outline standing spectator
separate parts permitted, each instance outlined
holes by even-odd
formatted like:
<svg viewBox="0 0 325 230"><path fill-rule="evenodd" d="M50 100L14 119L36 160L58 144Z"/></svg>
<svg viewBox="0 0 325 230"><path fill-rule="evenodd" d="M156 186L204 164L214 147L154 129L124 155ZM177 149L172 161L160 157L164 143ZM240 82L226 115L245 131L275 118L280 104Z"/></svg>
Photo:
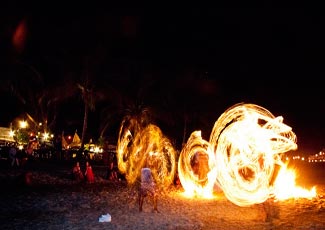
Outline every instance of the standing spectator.
<svg viewBox="0 0 325 230"><path fill-rule="evenodd" d="M108 141L105 141L103 146L103 150L102 155L103 164L106 168L106 172L105 179L109 179L110 173L110 167L109 156Z"/></svg>
<svg viewBox="0 0 325 230"><path fill-rule="evenodd" d="M118 179L117 168L115 166L114 161L112 161L111 163L110 161L109 171L109 175L108 179L112 181L118 181L119 177Z"/></svg>
<svg viewBox="0 0 325 230"><path fill-rule="evenodd" d="M34 149L33 146L33 142L29 142L26 149L26 152L28 160L31 161L33 160Z"/></svg>
<svg viewBox="0 0 325 230"><path fill-rule="evenodd" d="M11 165L13 168L16 164L17 167L19 167L19 160L17 154L17 150L14 144L11 144L9 151L9 156L11 160Z"/></svg>
<svg viewBox="0 0 325 230"><path fill-rule="evenodd" d="M83 174L81 170L79 162L76 162L76 165L74 166L72 171L74 179L78 181L82 181L84 178Z"/></svg>
<svg viewBox="0 0 325 230"><path fill-rule="evenodd" d="M94 174L91 166L88 161L86 161L86 165L85 176L88 183L94 183Z"/></svg>
<svg viewBox="0 0 325 230"><path fill-rule="evenodd" d="M59 158L61 160L63 160L62 143L62 136L59 134L55 140L55 144L54 147L55 145L56 157Z"/></svg>
<svg viewBox="0 0 325 230"><path fill-rule="evenodd" d="M19 159L20 167L25 167L26 163L27 165L28 159L27 154L25 150L23 149L17 149L17 155Z"/></svg>

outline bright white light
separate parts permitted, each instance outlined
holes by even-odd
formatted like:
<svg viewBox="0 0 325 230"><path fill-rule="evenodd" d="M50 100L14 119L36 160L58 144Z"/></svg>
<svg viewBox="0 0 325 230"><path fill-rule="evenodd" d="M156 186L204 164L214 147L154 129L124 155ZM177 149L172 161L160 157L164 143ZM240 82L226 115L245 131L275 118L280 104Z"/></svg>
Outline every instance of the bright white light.
<svg viewBox="0 0 325 230"><path fill-rule="evenodd" d="M20 121L19 123L19 127L24 129L24 127L25 129L28 125L27 121Z"/></svg>
<svg viewBox="0 0 325 230"><path fill-rule="evenodd" d="M9 136L12 137L15 135L15 131L11 130L10 129Z"/></svg>
<svg viewBox="0 0 325 230"><path fill-rule="evenodd" d="M49 133L45 132L43 134L43 139L46 140L49 138Z"/></svg>

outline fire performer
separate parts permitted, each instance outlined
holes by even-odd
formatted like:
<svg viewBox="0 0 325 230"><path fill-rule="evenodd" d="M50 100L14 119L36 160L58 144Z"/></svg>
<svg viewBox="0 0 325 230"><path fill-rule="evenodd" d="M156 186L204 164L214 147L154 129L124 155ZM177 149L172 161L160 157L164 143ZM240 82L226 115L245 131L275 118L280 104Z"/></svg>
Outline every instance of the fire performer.
<svg viewBox="0 0 325 230"><path fill-rule="evenodd" d="M157 208L157 199L158 193L155 182L154 182L150 168L142 168L141 171L141 182L138 195L139 203L139 209L140 213L142 210L143 202L145 197L149 195L150 196L153 198L153 211L155 212L159 212Z"/></svg>

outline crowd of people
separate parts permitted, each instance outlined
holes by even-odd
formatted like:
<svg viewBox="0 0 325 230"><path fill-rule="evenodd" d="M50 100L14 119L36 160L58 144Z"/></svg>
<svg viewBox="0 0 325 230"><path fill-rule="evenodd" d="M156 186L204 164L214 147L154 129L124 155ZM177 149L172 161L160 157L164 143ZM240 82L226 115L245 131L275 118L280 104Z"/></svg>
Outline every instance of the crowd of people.
<svg viewBox="0 0 325 230"><path fill-rule="evenodd" d="M145 197L151 197L150 200L152 199L153 203L153 212L159 212L157 202L158 198L159 190L151 173L150 165L145 165L141 171L141 182L138 188L138 199L139 211L141 212ZM82 157L75 157L72 162L71 179L80 182L90 184L96 183L95 182L96 177L91 164L95 162L91 159ZM109 180L113 182L117 182L125 179L119 171L118 166L118 161L116 153L113 149L108 147L108 142L105 142L103 147L102 160L101 158L103 164L106 168L105 179ZM26 149L20 150L13 144L8 151L8 157L11 167L24 168L23 163L21 159L21 152L24 152L24 156L28 162L30 157L32 161L38 161L37 159L33 159L33 149L31 145L28 145ZM32 176L31 171L27 170L24 176L25 180L25 184L31 184L31 180ZM193 171L199 175L199 172L203 170L201 170L201 165L197 163L193 163ZM181 186L180 180L176 171L174 183L177 187ZM200 158L196 156L195 160L199 160ZM205 179L204 174L201 179Z"/></svg>
<svg viewBox="0 0 325 230"><path fill-rule="evenodd" d="M6 146L1 148L1 156L3 160L7 156L8 167L15 169L26 169L25 165L26 166L35 161L42 160L44 158L39 158L35 150L36 148L32 145L33 141L24 147L26 148L19 149L16 143L10 143ZM86 181L89 183L94 183L95 177L91 164L93 160L85 157L78 157L72 158L73 164L72 175L73 179L80 181ZM104 150L102 160L102 162L106 168L105 179L112 181L119 181L122 179L119 173L116 153L108 148L108 143L106 142L104 146ZM62 158L54 158L58 160Z"/></svg>
<svg viewBox="0 0 325 230"><path fill-rule="evenodd" d="M153 211L158 212L157 204L158 196L159 192L151 172L149 165L146 165L141 171L141 182L138 189L138 199L139 211L141 212L145 197L151 197L153 204ZM90 158L75 157L73 160L73 164L71 172L71 179L80 182L84 182L88 184L92 184L95 183L95 175L91 163L94 163ZM109 148L108 142L104 142L102 157L102 162L106 168L105 179L116 182L123 180L123 175L119 173L117 156L115 151ZM20 155L16 146L12 145L9 151L10 167L23 167ZM26 149L24 149L25 156L27 161L33 154L33 149L31 145L28 145ZM31 175L30 171L26 171L25 178L25 183L30 184ZM180 180L176 172L174 183L177 187L180 187ZM193 164L193 170L200 172L197 164ZM201 179L205 178L203 175ZM194 159L198 160L197 158Z"/></svg>
<svg viewBox="0 0 325 230"><path fill-rule="evenodd" d="M31 158L30 150L31 148L29 144L26 149L19 149L16 145L15 143L11 143L9 144L8 145L8 157L9 165L13 168L17 168L22 167L26 164L27 160Z"/></svg>
<svg viewBox="0 0 325 230"><path fill-rule="evenodd" d="M77 160L75 164L73 167L72 171L73 179L80 182L82 181L86 181L88 183L94 183L95 179L95 176L91 165L89 161L85 161L84 168L84 170L81 169L80 162L78 161ZM115 181L115 182L120 180L118 172L117 164L113 163L115 162L111 162L107 165L107 170L105 178L111 181Z"/></svg>
<svg viewBox="0 0 325 230"><path fill-rule="evenodd" d="M106 167L106 172L105 179L116 182L120 180L120 177L118 167L117 157L115 153L116 152L109 151L107 142L105 142L103 149L103 158L102 158L104 166ZM80 166L80 162L77 160L72 170L73 178L78 181L85 181L88 183L94 183L95 178L93 170L89 160L83 161L84 163L84 170L82 170Z"/></svg>

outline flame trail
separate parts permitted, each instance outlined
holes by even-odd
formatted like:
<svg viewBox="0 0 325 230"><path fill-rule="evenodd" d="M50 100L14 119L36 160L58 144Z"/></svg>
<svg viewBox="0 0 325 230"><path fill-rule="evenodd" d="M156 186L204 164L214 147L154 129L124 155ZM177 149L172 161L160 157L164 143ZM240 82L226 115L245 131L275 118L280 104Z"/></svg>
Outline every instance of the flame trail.
<svg viewBox="0 0 325 230"><path fill-rule="evenodd" d="M176 152L169 140L165 137L157 126L150 124L143 129L138 129L131 126L129 127L121 126L117 149L118 161L118 166L121 173L125 174L127 182L130 184L134 184L140 177L141 170L143 167L147 167L151 168L152 175L158 187L165 189L172 184L174 179L176 166Z"/></svg>
<svg viewBox="0 0 325 230"><path fill-rule="evenodd" d="M228 199L239 206L245 206L257 203L261 203L270 197L270 183L274 173L274 166L282 164L279 154L297 148L296 141L296 137L289 126L285 125L282 117L275 117L267 110L259 106L252 104L237 104L224 112L215 123L209 141L215 153L217 169L217 180Z"/></svg>
<svg viewBox="0 0 325 230"><path fill-rule="evenodd" d="M311 198L316 196L315 188L309 191L295 186L295 174L287 169L281 158L281 154L291 150L297 149L296 136L290 127L284 124L282 116L276 117L264 108L253 104L240 103L229 108L216 120L208 141L201 138L201 131L194 131L181 151L178 162L178 171L180 180L187 196L213 197L214 186L219 186L230 201L239 206L246 206L263 202L272 197L281 200L293 197L302 197ZM161 188L166 188L173 182L176 165L175 159L176 153L169 140L165 137L157 126L151 124L142 128L137 121L132 119L128 121L123 121L120 130L117 149L119 170L125 175L129 184L133 184L140 176L141 168L150 167L157 185Z"/></svg>
<svg viewBox="0 0 325 230"><path fill-rule="evenodd" d="M200 195L198 196L211 197L212 195L213 188L216 178L216 171L215 158L212 150L209 143L201 137L201 131L194 131L189 138L187 143L182 150L179 157L178 166L179 178L187 196Z"/></svg>

